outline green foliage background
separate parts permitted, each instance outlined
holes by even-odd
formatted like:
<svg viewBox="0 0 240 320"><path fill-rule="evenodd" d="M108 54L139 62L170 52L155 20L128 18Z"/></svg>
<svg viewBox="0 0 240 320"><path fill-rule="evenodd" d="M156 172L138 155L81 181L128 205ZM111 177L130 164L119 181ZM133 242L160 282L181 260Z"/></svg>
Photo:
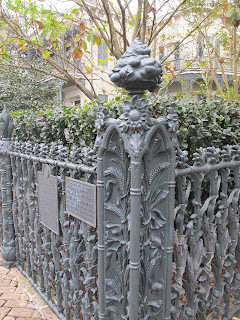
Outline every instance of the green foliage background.
<svg viewBox="0 0 240 320"><path fill-rule="evenodd" d="M95 128L95 123L97 112L97 103L93 101L81 107L51 106L40 109L36 108L25 110L21 110L12 112L15 127L14 136L14 140L25 141L29 141L33 143L58 144L67 145L70 149L73 145L80 146L93 146L97 132ZM179 127L178 137L180 148L188 151L190 155L194 153L197 148L202 147L215 146L221 148L226 145L230 145L239 144L240 138L240 102L229 102L225 100L219 100L209 101L203 100L200 102L183 100L178 103ZM167 116L167 109L170 104L170 99L165 96L147 96L146 98L149 104L152 107L153 117ZM110 117L117 118L121 113L122 98L117 97L107 104Z"/></svg>

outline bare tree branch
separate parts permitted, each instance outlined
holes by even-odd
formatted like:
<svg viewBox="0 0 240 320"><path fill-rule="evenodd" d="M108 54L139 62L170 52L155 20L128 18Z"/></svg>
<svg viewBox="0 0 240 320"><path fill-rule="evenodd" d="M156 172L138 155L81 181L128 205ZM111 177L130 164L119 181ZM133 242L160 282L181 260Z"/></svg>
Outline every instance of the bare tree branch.
<svg viewBox="0 0 240 320"><path fill-rule="evenodd" d="M177 44L169 54L163 59L162 63L166 61L173 53L176 49L178 49L183 42L198 29L207 18L212 14L213 10L205 17L204 18L204 19L199 22L196 27L187 34L182 40L177 43Z"/></svg>
<svg viewBox="0 0 240 320"><path fill-rule="evenodd" d="M66 78L55 73L46 71L46 70L39 68L33 65L25 65L12 63L8 61L3 59L0 56L0 61L6 65L10 67L19 68L19 69L34 70L41 73L46 74L48 76L54 77L59 79L62 80L66 81Z"/></svg>
<svg viewBox="0 0 240 320"><path fill-rule="evenodd" d="M134 18L130 8L130 4L132 1L133 0L126 1L128 0L124 0L125 8L124 6L125 11L127 8L129 16L132 21L134 20Z"/></svg>
<svg viewBox="0 0 240 320"><path fill-rule="evenodd" d="M182 0L179 5L175 8L168 18L154 33L152 37L152 41L155 37L159 36L158 35L169 22L175 14L187 0Z"/></svg>
<svg viewBox="0 0 240 320"><path fill-rule="evenodd" d="M102 29L98 22L98 20L95 15L90 9L90 8L85 1L86 0L81 0L82 3L84 7L84 9L92 20L93 22L96 26L102 37L106 43L108 47L114 55L116 54L111 42L107 37L105 33ZM75 3L79 5L79 1L77 0L73 0Z"/></svg>
<svg viewBox="0 0 240 320"><path fill-rule="evenodd" d="M122 18L122 22L123 36L123 51L125 52L127 48L128 43L127 39L126 28L126 18L125 9L122 4L121 1L122 0L117 0L119 6L121 11Z"/></svg>
<svg viewBox="0 0 240 320"><path fill-rule="evenodd" d="M112 47L114 48L115 55L118 60L121 56L122 55L122 51L120 45L117 35L116 29L114 25L112 13L109 6L108 0L102 0L103 5L107 16L108 17L109 31L110 29Z"/></svg>
<svg viewBox="0 0 240 320"><path fill-rule="evenodd" d="M142 24L141 37L140 37L143 43L145 42L146 33L147 27L147 20L148 4L148 0L143 0L143 5L142 20Z"/></svg>
<svg viewBox="0 0 240 320"><path fill-rule="evenodd" d="M132 40L133 42L138 35L139 29L139 28L141 21L142 5L142 0L138 0L138 4L136 16L134 20L134 27L132 36Z"/></svg>
<svg viewBox="0 0 240 320"><path fill-rule="evenodd" d="M65 80L69 80L70 82L74 84L90 99L96 98L97 97L95 93L89 90L84 86L83 86L81 82L73 76L65 69L60 66L55 60L50 57L49 56L47 60L52 67L58 71L61 74L65 76ZM33 48L35 48L39 54L40 53L42 55L45 48L42 47L36 43L30 40L30 38L26 36L19 26L15 22L11 20L11 17L3 16L1 16L1 18L8 26L16 36L17 34L18 38L22 39ZM40 72L43 69L39 69Z"/></svg>
<svg viewBox="0 0 240 320"><path fill-rule="evenodd" d="M154 11L153 14L153 19L151 28L150 35L148 43L149 46L152 42L152 37L155 30L157 29L156 25L156 21L157 13L171 0L167 0L157 9L159 10ZM153 0L153 6L156 6L156 0Z"/></svg>

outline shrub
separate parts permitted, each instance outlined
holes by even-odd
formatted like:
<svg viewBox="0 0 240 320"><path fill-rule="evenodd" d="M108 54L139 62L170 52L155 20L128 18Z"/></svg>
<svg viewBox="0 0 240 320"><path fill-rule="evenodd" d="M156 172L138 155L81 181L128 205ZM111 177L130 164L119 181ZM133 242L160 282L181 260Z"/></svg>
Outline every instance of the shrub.
<svg viewBox="0 0 240 320"><path fill-rule="evenodd" d="M92 102L80 107L68 107L64 106L48 107L40 110L35 108L30 110L24 110L16 111L12 113L15 125L14 139L22 141L29 141L33 143L43 143L50 145L54 143L66 145L70 147L73 145L82 146L93 146L97 133L95 127L95 123L97 111L97 102ZM229 102L225 100L208 101L202 100L201 102L181 100L178 105L179 125L178 139L180 147L184 150L188 150L189 154L193 154L198 147L206 147L214 145L221 148L226 145L238 144L240 140L240 102ZM171 100L164 96L157 96L147 95L146 99L151 106L154 117L167 116L167 108L170 104ZM106 104L110 113L110 117L117 118L121 113L121 98L118 97Z"/></svg>
<svg viewBox="0 0 240 320"><path fill-rule="evenodd" d="M183 100L178 103L179 128L178 135L178 139L180 148L188 151L189 155L193 154L197 148L204 147L215 146L221 148L224 146L229 145L239 144L240 138L240 102L230 102L226 100L217 100L211 101L203 100L199 102L192 100ZM167 107L171 104L167 96L157 97L148 96L147 98L152 108L154 117L162 116L166 116L167 112Z"/></svg>
<svg viewBox="0 0 240 320"><path fill-rule="evenodd" d="M29 141L32 143L43 143L47 145L55 144L59 144L71 146L73 144L81 146L89 146L94 143L96 136L95 122L96 114L96 104L86 105L83 107L50 106L40 110L36 109L23 110L12 112L14 123L14 128L13 139L23 141Z"/></svg>

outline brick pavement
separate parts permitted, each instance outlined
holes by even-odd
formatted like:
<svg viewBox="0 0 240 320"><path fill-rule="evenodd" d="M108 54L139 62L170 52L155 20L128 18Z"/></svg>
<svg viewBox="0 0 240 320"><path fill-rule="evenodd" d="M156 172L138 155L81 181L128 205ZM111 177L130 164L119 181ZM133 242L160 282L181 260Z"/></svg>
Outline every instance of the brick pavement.
<svg viewBox="0 0 240 320"><path fill-rule="evenodd" d="M59 319L52 310L51 310L29 282L16 267L9 270L0 265L0 320L27 320L32 319L39 320L44 319L51 320L55 320Z"/></svg>

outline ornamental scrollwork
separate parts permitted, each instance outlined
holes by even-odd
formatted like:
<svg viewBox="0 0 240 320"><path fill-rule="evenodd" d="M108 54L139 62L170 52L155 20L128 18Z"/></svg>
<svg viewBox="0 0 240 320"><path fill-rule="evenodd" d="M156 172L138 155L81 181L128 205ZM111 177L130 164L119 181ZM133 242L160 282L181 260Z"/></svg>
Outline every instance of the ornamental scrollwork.
<svg viewBox="0 0 240 320"><path fill-rule="evenodd" d="M153 122L151 116L150 108L147 104L144 98L141 97L141 94L130 94L130 100L125 100L122 107L123 113L119 118L120 122L119 123L119 127L121 131L126 142L127 147L135 156L137 158L141 152L144 147L145 143L145 136L147 132L153 126Z"/></svg>
<svg viewBox="0 0 240 320"><path fill-rule="evenodd" d="M109 118L108 116L109 112L108 108L105 106L103 102L98 101L98 105L97 118L95 122L95 127L97 130L97 135L96 140L94 145L94 149L95 151L98 150L99 146L101 145L104 134L106 127L106 123Z"/></svg>
<svg viewBox="0 0 240 320"><path fill-rule="evenodd" d="M164 303L166 287L167 259L166 251L168 246L167 241L167 234L168 216L167 209L169 196L168 185L168 176L170 168L169 156L165 149L164 140L161 131L156 131L153 135L150 141L148 150L143 159L142 194L142 218L141 257L142 261L140 294L142 303L140 305L141 315L141 319L162 319L164 316Z"/></svg>
<svg viewBox="0 0 240 320"><path fill-rule="evenodd" d="M105 265L106 271L105 286L106 284L106 319L127 319L127 299L129 271L129 202L129 174L127 169L129 160L123 146L123 140L119 137L117 132L114 132L111 136L106 153L106 161L104 166L105 196L104 206L106 218L105 223L105 235L106 257Z"/></svg>

